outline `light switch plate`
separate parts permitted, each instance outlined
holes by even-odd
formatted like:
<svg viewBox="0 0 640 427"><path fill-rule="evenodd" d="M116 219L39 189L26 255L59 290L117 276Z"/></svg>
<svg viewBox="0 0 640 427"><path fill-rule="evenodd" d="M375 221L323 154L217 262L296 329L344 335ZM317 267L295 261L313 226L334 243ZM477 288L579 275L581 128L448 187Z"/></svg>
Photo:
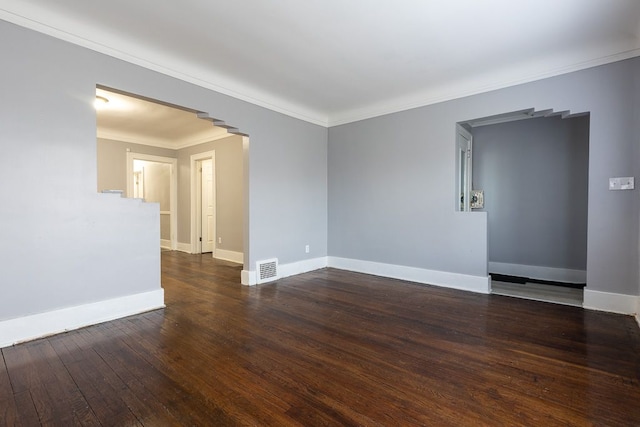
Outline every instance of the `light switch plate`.
<svg viewBox="0 0 640 427"><path fill-rule="evenodd" d="M634 190L634 177L617 177L615 178L609 178L609 190Z"/></svg>

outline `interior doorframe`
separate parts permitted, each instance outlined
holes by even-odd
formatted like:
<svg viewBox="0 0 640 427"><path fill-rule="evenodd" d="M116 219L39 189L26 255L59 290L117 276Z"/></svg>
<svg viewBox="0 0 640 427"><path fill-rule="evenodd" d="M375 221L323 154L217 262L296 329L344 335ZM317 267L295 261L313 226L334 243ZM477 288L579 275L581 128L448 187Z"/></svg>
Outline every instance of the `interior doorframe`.
<svg viewBox="0 0 640 427"><path fill-rule="evenodd" d="M255 278L252 280L250 272L250 267L253 261L250 256L250 227L251 223L250 200L250 138L246 135L242 135L243 157L243 212L244 216L243 229L243 250L244 256L243 265L243 269L241 273L241 284L248 285L255 282Z"/></svg>
<svg viewBox="0 0 640 427"><path fill-rule="evenodd" d="M571 114L567 111L561 112L555 112L553 109L541 110L536 111L533 107L529 109L516 111L496 115L477 118L472 120L462 121L456 123L456 150L459 150L458 138L460 134L466 135L468 133L470 137L470 149L473 145L473 129L480 126L492 125L543 117L549 117L561 115L563 119L585 115L590 115L591 111L580 112ZM586 276L580 276L576 279L574 275L569 275L569 278L548 278L547 280L555 281L578 282L586 282L587 286L583 289L588 290L589 260L589 238L591 231L588 220L589 210L587 205L587 224L586 237L587 263L585 269ZM591 176L588 168L589 160L593 154L591 150L591 121L589 119L587 132L588 136L587 147L587 197L589 196L591 185ZM528 276L529 272L518 270L506 271L502 274L518 276ZM491 270L489 266L490 261L489 256L489 240L487 237L487 250L486 254L487 272ZM458 159L456 157L456 177L460 176L458 169L459 165ZM461 125L463 123L471 127L471 132ZM472 154L470 167L473 167L473 156ZM489 232L489 224L487 219L487 236ZM469 189L474 188L470 182ZM470 178L474 177L470 172ZM542 270L546 267L540 267ZM457 205L459 208L459 200Z"/></svg>
<svg viewBox="0 0 640 427"><path fill-rule="evenodd" d="M190 206L191 242L191 253L194 254L202 253L201 246L199 243L199 235L201 231L201 224L198 218L201 217L201 210L198 209L198 198L201 197L200 191L198 168L198 162L205 160L211 159L213 166L213 187L214 207L213 214L214 230L213 234L214 246L211 256L215 257L217 248L217 203L215 202L216 188L215 172L216 168L215 159L215 150L194 154L190 156L191 184Z"/></svg>
<svg viewBox="0 0 640 427"><path fill-rule="evenodd" d="M132 198L134 191L134 160L148 161L152 162L170 164L170 250L177 250L177 191L178 187L177 180L177 159L168 157L145 154L128 151L126 154L127 192L127 197Z"/></svg>
<svg viewBox="0 0 640 427"><path fill-rule="evenodd" d="M473 147L473 135L457 122L456 127L456 205L456 211L471 212L470 198L473 186L473 157L472 153ZM460 154L462 152L465 160L464 165L464 172ZM463 194L463 203L460 207L460 193ZM464 181L460 178L464 175Z"/></svg>

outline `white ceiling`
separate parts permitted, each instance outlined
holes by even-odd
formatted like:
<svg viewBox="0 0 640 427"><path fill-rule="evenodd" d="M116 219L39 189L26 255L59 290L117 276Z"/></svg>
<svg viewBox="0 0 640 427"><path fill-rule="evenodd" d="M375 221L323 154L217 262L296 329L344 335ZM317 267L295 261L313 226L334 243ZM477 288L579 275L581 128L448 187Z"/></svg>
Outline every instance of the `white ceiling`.
<svg viewBox="0 0 640 427"><path fill-rule="evenodd" d="M97 137L114 140L173 149L179 149L232 136L225 128L215 127L211 121L198 118L196 112L186 110L126 95L121 93L98 88L95 94L108 100L106 104L96 103L96 114Z"/></svg>
<svg viewBox="0 0 640 427"><path fill-rule="evenodd" d="M330 126L516 84L640 55L640 0L245 0L241 1L201 0L162 1L152 0L0 0L0 18L106 53L111 55L311 122Z"/></svg>

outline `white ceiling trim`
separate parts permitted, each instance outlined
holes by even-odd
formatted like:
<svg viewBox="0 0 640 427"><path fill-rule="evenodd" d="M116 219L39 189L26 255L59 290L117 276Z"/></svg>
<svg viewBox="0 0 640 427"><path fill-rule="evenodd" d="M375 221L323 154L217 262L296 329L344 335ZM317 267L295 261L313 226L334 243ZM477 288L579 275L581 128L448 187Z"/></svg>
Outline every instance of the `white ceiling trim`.
<svg viewBox="0 0 640 427"><path fill-rule="evenodd" d="M350 110L328 119L328 127L336 126L416 108L496 90L570 73L635 57L640 56L640 47L618 53L610 54L570 65L560 66L554 69L532 73L524 77L515 78L519 74L503 75L501 80L479 78L456 85L454 90L449 91L438 89L394 100L372 107Z"/></svg>
<svg viewBox="0 0 640 427"><path fill-rule="evenodd" d="M103 54L188 82L250 103L292 117L315 124L327 127L328 123L327 116L303 107L244 86L236 82L231 82L226 78L215 74L209 71L206 75L198 76L198 71L190 70L190 66L170 58L157 58L153 60L144 58L145 52L131 54L136 51L135 45L127 46L127 51L90 40L72 33L64 31L41 22L0 9L0 18L6 21ZM162 64L180 64L184 72ZM218 85L213 81L223 82Z"/></svg>
<svg viewBox="0 0 640 427"><path fill-rule="evenodd" d="M348 110L332 115L309 109L208 71L196 69L187 63L180 62L156 52L143 51L136 45L116 40L109 40L107 44L99 43L82 36L47 25L43 22L55 22L56 16L49 16L41 11L37 21L0 8L0 18L13 23L51 36L125 61L271 110L302 120L326 127L334 126L442 102L560 75L634 57L640 56L640 49L637 38L635 45L624 45L620 44L607 46L596 51L582 52L580 56L561 57L546 61L526 70L519 68L505 70L498 75L493 74L455 83L448 82L446 89L441 87L382 102L376 105ZM27 9L22 10L28 12L34 12Z"/></svg>
<svg viewBox="0 0 640 427"><path fill-rule="evenodd" d="M144 136L136 136L115 131L110 131L98 128L96 134L98 139L103 139L128 143L138 144L143 145L175 150L175 146L171 143L166 141Z"/></svg>
<svg viewBox="0 0 640 427"><path fill-rule="evenodd" d="M179 142L173 142L141 135L136 135L110 130L102 129L98 128L97 131L97 138L128 143L150 146L167 149L178 150L206 143L220 140L237 136L234 134L224 134L215 136L196 138L198 139Z"/></svg>
<svg viewBox="0 0 640 427"><path fill-rule="evenodd" d="M228 133L212 137L203 137L188 141L178 143L174 145L175 149L181 149L210 142L217 141L238 136L237 134Z"/></svg>

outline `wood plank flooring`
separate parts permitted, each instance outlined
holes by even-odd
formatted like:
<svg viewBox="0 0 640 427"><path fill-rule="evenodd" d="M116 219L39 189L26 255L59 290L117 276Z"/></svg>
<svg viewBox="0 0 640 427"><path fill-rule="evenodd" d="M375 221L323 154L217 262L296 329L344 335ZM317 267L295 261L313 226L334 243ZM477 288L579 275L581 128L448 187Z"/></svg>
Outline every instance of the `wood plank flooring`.
<svg viewBox="0 0 640 427"><path fill-rule="evenodd" d="M326 425L397 426L556 426L640 426L640 329L632 317L589 311L575 307L451 290L331 269L325 269L255 287L240 286L238 266L204 256L162 252L162 278L167 308L3 349L0 361L0 425L41 426L188 426L322 426Z"/></svg>

